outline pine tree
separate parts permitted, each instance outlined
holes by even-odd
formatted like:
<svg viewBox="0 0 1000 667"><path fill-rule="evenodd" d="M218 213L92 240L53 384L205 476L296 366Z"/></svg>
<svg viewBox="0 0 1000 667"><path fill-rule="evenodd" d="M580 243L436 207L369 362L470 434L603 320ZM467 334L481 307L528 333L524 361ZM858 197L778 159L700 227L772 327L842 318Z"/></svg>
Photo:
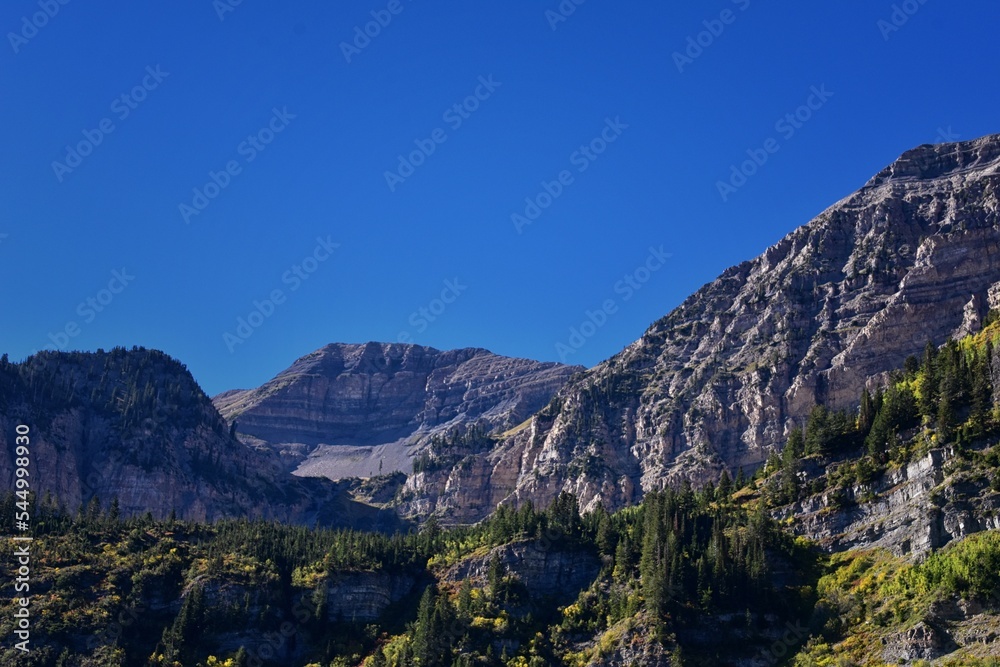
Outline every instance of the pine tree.
<svg viewBox="0 0 1000 667"><path fill-rule="evenodd" d="M955 423L955 412L953 406L952 401L947 393L943 392L939 398L936 427L938 443L944 443L951 439Z"/></svg>
<svg viewBox="0 0 1000 667"><path fill-rule="evenodd" d="M918 409L920 414L926 419L930 420L936 417L938 402L938 384L937 361L938 351L929 340L925 347L920 370L921 374L921 379L918 385L919 398Z"/></svg>
<svg viewBox="0 0 1000 667"><path fill-rule="evenodd" d="M732 481L728 470L724 469L720 477L718 489L718 496L721 501L725 501L729 499L733 491L732 486Z"/></svg>
<svg viewBox="0 0 1000 667"><path fill-rule="evenodd" d="M458 612L461 617L466 618L471 618L473 614L473 608L472 585L470 580L466 577L462 582L459 592L458 599Z"/></svg>
<svg viewBox="0 0 1000 667"><path fill-rule="evenodd" d="M595 512L597 525L596 534L596 544L599 552L603 555L613 555L615 548L615 536L610 517L600 504Z"/></svg>
<svg viewBox="0 0 1000 667"><path fill-rule="evenodd" d="M647 609L655 618L660 619L665 612L667 600L665 594L664 542L662 534L663 529L659 515L661 507L660 496L655 493L647 496L643 503L644 507L643 538L639 568L642 587Z"/></svg>
<svg viewBox="0 0 1000 667"><path fill-rule="evenodd" d="M782 452L782 468L787 470L801 458L805 451L805 442L802 429L796 426L791 431L785 446Z"/></svg>
<svg viewBox="0 0 1000 667"><path fill-rule="evenodd" d="M99 499L95 494L88 503L85 513L85 518L88 523L95 524L100 520L101 514L101 504Z"/></svg>
<svg viewBox="0 0 1000 667"><path fill-rule="evenodd" d="M420 665L432 665L435 656L434 645L434 629L435 593L433 586L428 586L423 593L418 606L417 617L414 625L412 642L414 657Z"/></svg>
<svg viewBox="0 0 1000 667"><path fill-rule="evenodd" d="M835 436L831 428L829 411L823 406L817 405L812 410L808 419L804 437L804 446L806 454L822 454L826 453Z"/></svg>
<svg viewBox="0 0 1000 667"><path fill-rule="evenodd" d="M985 431L990 417L993 393L992 375L989 361L992 357L992 344L987 340L985 354L976 354L971 367L972 378L971 385L971 403L972 407L970 417L974 436L982 435Z"/></svg>
<svg viewBox="0 0 1000 667"><path fill-rule="evenodd" d="M490 559L487 576L487 584L489 588L491 599L495 602L500 602L504 601L505 595L505 588L506 568L498 553L493 553Z"/></svg>
<svg viewBox="0 0 1000 667"><path fill-rule="evenodd" d="M867 388L863 389L859 411L857 430L866 437L870 431L875 419L876 411L873 398Z"/></svg>

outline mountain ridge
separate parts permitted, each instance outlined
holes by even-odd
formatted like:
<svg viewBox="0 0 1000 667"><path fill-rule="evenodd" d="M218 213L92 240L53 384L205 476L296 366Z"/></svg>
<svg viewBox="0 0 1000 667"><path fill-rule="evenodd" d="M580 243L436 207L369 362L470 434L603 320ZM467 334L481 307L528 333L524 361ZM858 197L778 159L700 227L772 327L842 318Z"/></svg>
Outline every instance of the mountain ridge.
<svg viewBox="0 0 1000 667"><path fill-rule="evenodd" d="M370 342L362 344L331 343L296 360L293 364L257 389L225 392L213 399L222 416L237 423L240 435L254 442L265 443L283 453L288 465L300 474L325 476L335 479L398 471L409 472L423 442L461 426L474 424L502 430L519 424L544 405L571 374L584 370L580 367L499 356L480 347L443 351L420 345Z"/></svg>
<svg viewBox="0 0 1000 667"><path fill-rule="evenodd" d="M312 525L361 525L390 527L396 523L387 513L352 501L344 489L324 481L289 478L273 453L238 442L184 364L164 353L137 347L94 352L41 352L18 364L0 359L0 475L14 489L15 470L13 448L14 424L23 424L30 430L32 490L40 497L48 495L72 511L91 504L107 508L114 499L123 517L146 513L162 519L174 513L184 519L210 521L233 517L255 517Z"/></svg>
<svg viewBox="0 0 1000 667"><path fill-rule="evenodd" d="M636 342L567 384L557 396L558 409L534 416L530 429L503 441L463 469L411 478L407 491L413 498L430 497L437 512L470 522L483 517L460 509L469 498L486 495L489 505L500 502L547 504L561 491L575 491L589 509L600 503L612 509L635 503L645 492L688 479L698 484L716 480L723 470L756 469L782 444L791 426L802 423L814 403L846 408L870 384L931 341L937 344L976 327L1000 293L1000 233L997 198L1000 134L965 142L922 146L905 153L856 192L840 200L754 258L726 270L652 325Z"/></svg>

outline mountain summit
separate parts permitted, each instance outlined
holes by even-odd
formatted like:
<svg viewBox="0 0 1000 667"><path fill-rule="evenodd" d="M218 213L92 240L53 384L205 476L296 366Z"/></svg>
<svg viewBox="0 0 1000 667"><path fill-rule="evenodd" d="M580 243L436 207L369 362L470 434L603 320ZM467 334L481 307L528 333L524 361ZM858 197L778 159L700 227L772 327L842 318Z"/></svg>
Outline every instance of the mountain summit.
<svg viewBox="0 0 1000 667"><path fill-rule="evenodd" d="M363 344L331 344L297 360L292 366L258 389L226 392L213 399L220 412L231 422L235 420L242 437L278 448L298 474L336 479L412 470L412 458L420 451L422 443L460 427L473 425L489 431L504 430L520 423L544 406L573 373L583 368L499 356L482 349L439 350L416 345L371 343Z"/></svg>
<svg viewBox="0 0 1000 667"><path fill-rule="evenodd" d="M978 328L988 308L1000 305L999 135L973 141L923 146L907 152L855 192L752 259L726 271L648 329L642 337L619 354L572 380L530 425L463 466L419 475L408 484L415 496L435 499L437 511L460 521L478 520L483 510L502 502L547 504L563 490L575 492L586 507L616 508L637 502L645 492L687 479L696 483L717 480L722 470L754 469L783 444L791 427L803 424L815 403L834 408L851 407L863 388L925 347ZM482 498L473 511L466 507L468 498Z"/></svg>

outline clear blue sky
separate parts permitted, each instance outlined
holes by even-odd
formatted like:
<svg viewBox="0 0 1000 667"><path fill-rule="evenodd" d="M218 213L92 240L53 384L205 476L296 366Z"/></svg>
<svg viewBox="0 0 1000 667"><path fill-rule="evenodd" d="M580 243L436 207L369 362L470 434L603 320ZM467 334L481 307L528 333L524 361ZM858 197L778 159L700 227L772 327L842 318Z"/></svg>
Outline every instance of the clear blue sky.
<svg viewBox="0 0 1000 667"><path fill-rule="evenodd" d="M591 366L621 349L693 291L730 265L753 256L855 188L909 147L942 140L941 131L965 139L1000 131L996 36L1000 5L982 0L959 4L911 0L892 26L893 2L777 3L749 0L685 3L585 1L564 21L554 21L559 1L441 3L399 0L388 24L347 62L342 44L391 3L378 0L270 2L247 0L223 13L211 0L171 3L41 1L59 10L37 30L22 23L42 10L38 1L11 0L0 11L0 78L3 157L0 161L0 349L16 360L55 341L70 350L139 345L162 349L186 362L208 393L261 384L301 355L328 343L407 340L444 349L474 345L508 355L554 360L588 312L611 306L567 360ZM724 202L717 184L770 138L775 153ZM277 289L283 301L240 343L223 337ZM445 140L402 182L387 183L385 172L432 137ZM519 234L510 217L543 191L542 180L559 196ZM209 171L229 184L196 215L184 216L178 206L198 203L192 190L210 183ZM775 123L810 100L816 108L799 128ZM706 29L702 51L679 68L675 55ZM292 269L317 252L318 237L340 246L305 263L303 280ZM600 155L575 153L603 134L613 140ZM98 139L101 143L77 162L68 147ZM444 113L478 91L474 112ZM432 322L418 313L423 306L439 313ZM809 97L824 85L832 98ZM649 258L661 245L669 260Z"/></svg>

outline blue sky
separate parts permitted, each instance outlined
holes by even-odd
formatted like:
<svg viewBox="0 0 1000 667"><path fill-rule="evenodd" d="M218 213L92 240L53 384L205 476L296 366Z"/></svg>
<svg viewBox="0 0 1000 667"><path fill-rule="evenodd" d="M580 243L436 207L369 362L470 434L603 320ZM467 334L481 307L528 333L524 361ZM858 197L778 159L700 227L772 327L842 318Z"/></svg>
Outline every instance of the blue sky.
<svg viewBox="0 0 1000 667"><path fill-rule="evenodd" d="M666 3L562 2L557 0L434 4L417 0L265 3L259 0L158 3L15 0L0 8L0 78L3 157L0 161L0 349L16 360L47 346L74 349L140 345L164 350L184 361L209 393L261 384L300 356L329 342L409 341L441 348L484 347L501 354L592 365L617 352L692 292L727 267L754 255L856 188L909 147L954 138L968 139L1000 131L995 43L1000 7L993 2L917 2L765 3L761 0ZM718 184L753 155L764 164L744 167L753 174L722 193Z"/></svg>

